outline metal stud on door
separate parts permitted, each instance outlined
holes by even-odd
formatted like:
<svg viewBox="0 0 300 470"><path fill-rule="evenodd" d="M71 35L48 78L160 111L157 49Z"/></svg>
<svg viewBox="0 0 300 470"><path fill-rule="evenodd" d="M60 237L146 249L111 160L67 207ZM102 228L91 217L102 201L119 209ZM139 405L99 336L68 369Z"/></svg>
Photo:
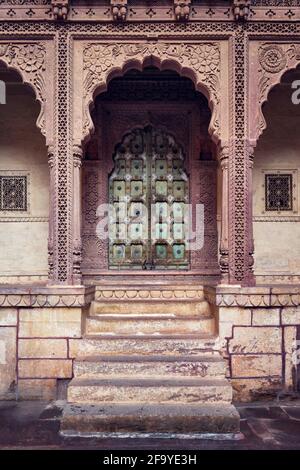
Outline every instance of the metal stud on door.
<svg viewBox="0 0 300 470"><path fill-rule="evenodd" d="M123 141L116 149L114 157L115 167L109 182L109 200L111 207L109 221L109 256L111 268L158 269L186 268L188 264L188 255L186 247L187 228L186 217L188 198L188 178L184 170L184 156L182 150L173 137L165 132L153 128L149 126L144 129L136 129L124 137Z"/></svg>

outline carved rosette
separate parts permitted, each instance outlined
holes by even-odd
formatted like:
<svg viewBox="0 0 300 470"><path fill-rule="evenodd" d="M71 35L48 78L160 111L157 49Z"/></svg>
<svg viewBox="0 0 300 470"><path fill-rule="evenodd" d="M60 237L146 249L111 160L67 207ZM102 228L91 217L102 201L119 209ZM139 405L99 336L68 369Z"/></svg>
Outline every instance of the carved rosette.
<svg viewBox="0 0 300 470"><path fill-rule="evenodd" d="M190 69L194 74L194 81L195 85L201 84L208 95L213 110L213 114L210 126L210 132L218 141L220 130L219 112L220 96L220 51L219 44L208 42L195 45L185 44L155 43L123 44L109 44L89 43L84 47L83 56L83 69L84 73L83 84L84 106L83 129L83 139L89 136L93 130L93 124L90 116L90 112L89 108L92 102L97 88L105 88L109 74L113 71L122 70L131 60L142 65L147 58L152 58L154 63L159 66L165 60L176 62L177 69Z"/></svg>
<svg viewBox="0 0 300 470"><path fill-rule="evenodd" d="M264 43L259 46L258 55L259 64L258 73L258 94L259 106L257 119L255 120L257 128L255 134L257 140L266 127L266 122L262 110L262 106L267 100L268 94L273 86L280 83L281 78L285 72L296 67L300 62L300 44L274 44Z"/></svg>
<svg viewBox="0 0 300 470"><path fill-rule="evenodd" d="M0 60L4 62L7 66L17 70L21 75L24 82L30 84L33 88L36 94L37 99L41 105L41 110L36 124L41 131L43 135L46 135L45 116L45 61L46 53L45 46L40 43L28 43L24 44L18 43L6 43L0 42Z"/></svg>

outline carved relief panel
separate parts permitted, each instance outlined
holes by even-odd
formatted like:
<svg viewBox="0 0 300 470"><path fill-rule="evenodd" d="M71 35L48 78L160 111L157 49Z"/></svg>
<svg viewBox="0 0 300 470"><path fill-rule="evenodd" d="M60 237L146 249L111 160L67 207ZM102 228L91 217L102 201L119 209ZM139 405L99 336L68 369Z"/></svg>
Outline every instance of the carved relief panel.
<svg viewBox="0 0 300 470"><path fill-rule="evenodd" d="M285 72L297 67L300 63L300 43L280 43L258 42L254 41L250 43L250 67L249 74L252 78L249 82L249 136L254 145L266 127L266 124L262 109L264 103L267 101L269 92L275 85L280 83L281 79Z"/></svg>
<svg viewBox="0 0 300 470"><path fill-rule="evenodd" d="M28 42L20 41L12 41L8 42L0 41L0 61L3 61L8 67L18 71L24 82L29 84L35 92L37 99L41 106L40 113L37 120L37 126L45 137L47 145L53 145L53 134L54 82L54 71L53 67L54 55L54 45L52 41Z"/></svg>

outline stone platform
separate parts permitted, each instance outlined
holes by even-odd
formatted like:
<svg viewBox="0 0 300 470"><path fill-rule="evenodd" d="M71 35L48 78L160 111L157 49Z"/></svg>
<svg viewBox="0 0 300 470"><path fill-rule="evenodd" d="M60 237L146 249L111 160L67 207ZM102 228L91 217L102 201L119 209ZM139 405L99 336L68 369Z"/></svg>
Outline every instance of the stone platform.
<svg viewBox="0 0 300 470"><path fill-rule="evenodd" d="M64 411L61 430L67 435L108 432L174 432L239 433L239 416L232 404L232 387L225 377L226 367L218 347L214 306L207 300L205 288L185 285L166 286L164 290L154 285L139 287L130 285L120 288L113 286L96 286L95 297L85 319L85 332L83 338L70 340L71 354L74 358L74 377L67 388L68 405Z"/></svg>

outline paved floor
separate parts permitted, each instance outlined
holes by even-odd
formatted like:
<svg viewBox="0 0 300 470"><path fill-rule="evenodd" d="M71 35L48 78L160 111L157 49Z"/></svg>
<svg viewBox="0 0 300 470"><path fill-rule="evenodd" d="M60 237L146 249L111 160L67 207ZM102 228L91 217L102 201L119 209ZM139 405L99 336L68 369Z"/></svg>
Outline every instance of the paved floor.
<svg viewBox="0 0 300 470"><path fill-rule="evenodd" d="M241 417L241 431L243 435L243 439L235 440L179 439L175 437L161 438L155 436L144 438L118 438L112 437L92 439L77 438L69 439L62 438L59 434L60 419L64 403L60 401L51 403L27 401L17 402L0 402L0 449L107 449L112 450L117 449L148 450L179 449L183 450L210 449L257 449L300 449L300 398L291 401L273 402L263 402L250 404L236 405Z"/></svg>

